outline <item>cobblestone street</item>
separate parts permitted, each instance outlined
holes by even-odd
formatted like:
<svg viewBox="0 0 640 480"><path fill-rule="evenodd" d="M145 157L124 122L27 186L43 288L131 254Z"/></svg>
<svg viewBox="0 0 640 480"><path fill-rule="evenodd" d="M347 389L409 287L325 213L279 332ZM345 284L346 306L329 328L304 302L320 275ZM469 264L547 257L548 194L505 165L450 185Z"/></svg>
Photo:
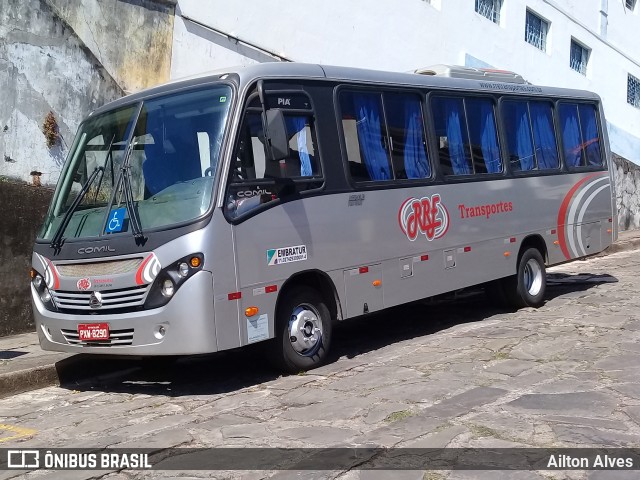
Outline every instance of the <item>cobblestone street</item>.
<svg viewBox="0 0 640 480"><path fill-rule="evenodd" d="M637 286L640 264L637 250L567 264L549 271L547 302L542 308L505 313L490 306L481 294L468 294L449 301L407 306L345 324L335 332L334 355L328 365L305 374L277 378L264 364L259 348L181 360L171 367L135 371L111 383L47 388L0 400L0 422L18 428L15 438L0 445L10 447L207 447L226 446L328 447L368 445L410 447L614 447L640 447L640 298ZM637 472L586 472L582 471L506 472L341 471L303 474L284 472L220 472L220 478L337 478L342 480L387 478L435 480L461 478L572 479L637 478ZM211 472L150 471L146 472L65 472L64 478L90 478L121 479L185 477L211 478ZM59 472L36 472L27 478L63 478ZM2 472L0 478L12 478L16 473Z"/></svg>

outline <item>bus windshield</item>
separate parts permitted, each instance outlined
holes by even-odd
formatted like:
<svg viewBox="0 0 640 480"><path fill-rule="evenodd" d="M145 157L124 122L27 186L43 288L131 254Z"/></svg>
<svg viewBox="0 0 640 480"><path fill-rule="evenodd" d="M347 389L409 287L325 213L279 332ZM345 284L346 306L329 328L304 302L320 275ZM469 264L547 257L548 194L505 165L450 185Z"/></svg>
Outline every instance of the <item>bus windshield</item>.
<svg viewBox="0 0 640 480"><path fill-rule="evenodd" d="M64 238L79 238L94 237L132 231L132 223L129 218L130 208L135 208L141 229L148 230L185 222L203 215L210 206L213 189L213 178L217 167L223 135L231 102L231 87L220 85L212 88L163 96L91 117L81 125L56 190L40 236L43 240L51 240L62 227ZM68 224L61 226L66 215ZM128 207L126 200L128 194L130 201Z"/></svg>

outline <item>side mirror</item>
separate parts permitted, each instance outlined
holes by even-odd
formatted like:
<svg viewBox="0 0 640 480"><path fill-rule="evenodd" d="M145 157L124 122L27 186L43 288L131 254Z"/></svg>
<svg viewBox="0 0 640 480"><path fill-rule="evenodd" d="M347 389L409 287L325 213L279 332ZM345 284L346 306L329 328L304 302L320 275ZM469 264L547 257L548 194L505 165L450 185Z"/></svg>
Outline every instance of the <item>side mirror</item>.
<svg viewBox="0 0 640 480"><path fill-rule="evenodd" d="M278 161L289 157L289 144L286 124L282 110L278 109L271 109L266 111L266 123L267 141L272 161Z"/></svg>

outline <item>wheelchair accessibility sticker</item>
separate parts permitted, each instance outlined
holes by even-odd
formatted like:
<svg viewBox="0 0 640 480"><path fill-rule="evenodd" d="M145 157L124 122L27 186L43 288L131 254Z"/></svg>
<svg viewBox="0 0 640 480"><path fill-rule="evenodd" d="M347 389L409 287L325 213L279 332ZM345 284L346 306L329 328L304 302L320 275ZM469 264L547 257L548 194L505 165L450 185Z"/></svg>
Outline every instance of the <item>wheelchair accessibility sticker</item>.
<svg viewBox="0 0 640 480"><path fill-rule="evenodd" d="M119 208L121 209L112 210L107 221L105 229L105 233L113 233L122 231L124 224L124 219L126 211L126 208Z"/></svg>

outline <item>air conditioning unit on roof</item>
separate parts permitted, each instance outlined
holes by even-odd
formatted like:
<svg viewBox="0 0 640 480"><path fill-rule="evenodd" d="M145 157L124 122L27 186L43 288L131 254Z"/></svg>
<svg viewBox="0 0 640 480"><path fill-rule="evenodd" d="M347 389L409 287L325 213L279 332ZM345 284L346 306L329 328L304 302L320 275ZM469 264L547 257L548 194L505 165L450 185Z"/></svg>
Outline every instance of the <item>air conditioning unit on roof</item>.
<svg viewBox="0 0 640 480"><path fill-rule="evenodd" d="M440 64L415 70L413 73L422 75L441 76L453 78L459 78L479 80L524 84L530 84L522 76L512 71L484 68L479 68L451 65Z"/></svg>

